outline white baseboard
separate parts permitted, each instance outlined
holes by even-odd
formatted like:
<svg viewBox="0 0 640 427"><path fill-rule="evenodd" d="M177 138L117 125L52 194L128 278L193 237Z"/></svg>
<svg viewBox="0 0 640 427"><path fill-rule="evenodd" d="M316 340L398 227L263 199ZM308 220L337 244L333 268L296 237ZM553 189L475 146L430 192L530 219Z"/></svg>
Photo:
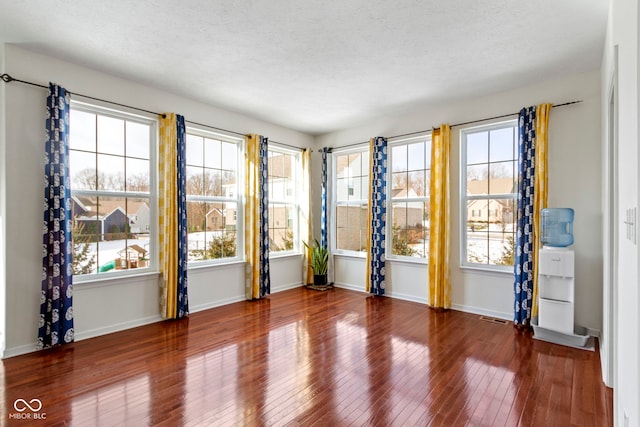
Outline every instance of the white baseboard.
<svg viewBox="0 0 640 427"><path fill-rule="evenodd" d="M162 316L158 315L154 315L143 318L120 323L81 332L76 332L75 337L75 341L81 341L87 339L133 328L158 322L163 320Z"/></svg>
<svg viewBox="0 0 640 427"><path fill-rule="evenodd" d="M189 312L194 313L214 308L226 305L243 301L246 299L244 296L235 297L229 298L222 300L218 300L211 302L190 307Z"/></svg>
<svg viewBox="0 0 640 427"><path fill-rule="evenodd" d="M364 289L351 284L338 282L334 282L334 287L346 289L363 293L367 294L367 293Z"/></svg>
<svg viewBox="0 0 640 427"><path fill-rule="evenodd" d="M33 344L24 345L11 348L5 349L2 355L2 359L13 357L30 353L34 352L39 350L35 341Z"/></svg>
<svg viewBox="0 0 640 427"><path fill-rule="evenodd" d="M303 287L302 282L294 282L296 283L287 284L278 286L271 289L272 293L282 292L283 291L299 287Z"/></svg>
<svg viewBox="0 0 640 427"><path fill-rule="evenodd" d="M482 308L475 307L457 304L452 304L452 309L468 313L481 315L507 320L513 320L513 313L507 313L489 310Z"/></svg>
<svg viewBox="0 0 640 427"><path fill-rule="evenodd" d="M88 339L141 326L162 321L162 317L158 315L156 315L108 326L75 333L74 341L80 341ZM5 349L2 355L3 359L31 353L40 350L37 346L37 342L34 343Z"/></svg>
<svg viewBox="0 0 640 427"><path fill-rule="evenodd" d="M416 297L416 296L406 294L390 292L385 294L387 296L393 298L407 301L414 302L426 305L428 304L428 302L427 298Z"/></svg>

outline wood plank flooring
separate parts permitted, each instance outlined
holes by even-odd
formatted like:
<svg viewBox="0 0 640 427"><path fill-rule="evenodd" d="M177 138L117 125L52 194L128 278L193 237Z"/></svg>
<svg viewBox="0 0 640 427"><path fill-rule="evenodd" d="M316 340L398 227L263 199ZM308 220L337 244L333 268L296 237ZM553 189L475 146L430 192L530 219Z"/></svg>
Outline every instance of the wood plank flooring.
<svg viewBox="0 0 640 427"><path fill-rule="evenodd" d="M599 354L538 341L511 326L484 321L475 315L453 311L438 313L420 304L339 289L321 292L299 288L268 296L265 300L238 303L193 314L188 319L158 323L2 361L1 386L2 421L8 425L138 426L149 425L174 426L287 426L369 426L612 426L612 391L601 382ZM13 407L17 399L42 401L41 411L18 411ZM32 419L18 419L16 414L33 415ZM46 416L46 420L34 420L35 415ZM25 409L21 400L17 408Z"/></svg>

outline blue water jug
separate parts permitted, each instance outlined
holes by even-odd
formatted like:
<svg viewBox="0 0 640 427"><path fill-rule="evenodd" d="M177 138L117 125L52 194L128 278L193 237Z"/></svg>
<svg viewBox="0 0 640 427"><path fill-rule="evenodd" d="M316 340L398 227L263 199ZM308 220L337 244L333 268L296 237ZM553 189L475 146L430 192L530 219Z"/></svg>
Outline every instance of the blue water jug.
<svg viewBox="0 0 640 427"><path fill-rule="evenodd" d="M541 241L543 245L555 247L566 247L574 244L573 230L574 210L571 208L547 208L541 210Z"/></svg>

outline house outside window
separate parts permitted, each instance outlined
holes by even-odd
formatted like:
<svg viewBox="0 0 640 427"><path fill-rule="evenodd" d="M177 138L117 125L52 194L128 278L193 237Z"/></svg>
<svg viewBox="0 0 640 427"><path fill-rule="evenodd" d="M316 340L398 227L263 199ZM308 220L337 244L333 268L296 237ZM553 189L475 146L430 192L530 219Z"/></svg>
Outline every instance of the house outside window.
<svg viewBox="0 0 640 427"><path fill-rule="evenodd" d="M354 149L342 150L337 149L333 151L333 175L335 194L334 202L335 222L335 250L339 253L365 253L367 246L368 194L369 190L369 158L368 145Z"/></svg>
<svg viewBox="0 0 640 427"><path fill-rule="evenodd" d="M242 209L240 196L238 165L241 155L242 139L189 127L187 131L186 156L187 170L186 178L187 204L188 254L189 265L225 262L238 260L242 258L240 226L237 211Z"/></svg>
<svg viewBox="0 0 640 427"><path fill-rule="evenodd" d="M388 181L390 204L390 231L391 239L387 239L389 258L406 258L426 260L428 256L429 240L429 192L431 157L431 135L423 135L417 137L389 142L390 150L390 175Z"/></svg>
<svg viewBox="0 0 640 427"><path fill-rule="evenodd" d="M301 173L301 155L300 151L289 149L279 146L275 143L270 143L268 153L268 180L269 202L269 248L271 254L282 254L299 251L299 243L298 220L300 209L300 202L298 180Z"/></svg>
<svg viewBox="0 0 640 427"><path fill-rule="evenodd" d="M517 120L464 129L460 132L461 150L461 262L462 266L511 271L514 261L517 184L517 151L518 135Z"/></svg>
<svg viewBox="0 0 640 427"><path fill-rule="evenodd" d="M155 219L156 205L155 177L150 166L154 164L157 120L75 101L71 105L69 131L73 253L73 273L81 281L97 275L118 275L150 268L156 264L154 252L156 223Z"/></svg>

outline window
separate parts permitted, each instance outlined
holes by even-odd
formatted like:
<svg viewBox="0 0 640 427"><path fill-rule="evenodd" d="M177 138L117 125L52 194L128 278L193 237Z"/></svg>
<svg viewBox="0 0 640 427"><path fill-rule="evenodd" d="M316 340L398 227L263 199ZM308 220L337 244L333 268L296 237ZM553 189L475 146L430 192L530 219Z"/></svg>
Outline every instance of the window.
<svg viewBox="0 0 640 427"><path fill-rule="evenodd" d="M299 200L296 179L301 168L301 157L299 151L292 151L270 143L268 155L269 215L269 247L271 253L280 253L298 250L298 224Z"/></svg>
<svg viewBox="0 0 640 427"><path fill-rule="evenodd" d="M336 192L335 203L335 222L336 232L335 243L337 251L353 251L362 252L366 251L367 243L368 196L369 188L369 158L368 147L363 147L355 150L343 151L334 151L334 175Z"/></svg>
<svg viewBox="0 0 640 427"><path fill-rule="evenodd" d="M514 260L517 183L517 121L510 121L491 125L473 128L461 131L462 172L461 187L462 208L461 217L461 259L463 265L490 268L500 270L511 270Z"/></svg>
<svg viewBox="0 0 640 427"><path fill-rule="evenodd" d="M239 247L238 232L240 228L237 219L237 212L241 207L241 202L238 196L241 192L238 186L238 165L241 143L240 139L212 133L188 127L187 132L186 155L187 171L186 176L188 248L189 263L208 261L229 261L241 258L241 251Z"/></svg>
<svg viewBox="0 0 640 427"><path fill-rule="evenodd" d="M424 258L428 257L429 237L429 193L431 154L431 136L429 135L390 143L390 155L391 171L388 183L390 189L391 209L391 231L390 252L393 257L407 257Z"/></svg>
<svg viewBox="0 0 640 427"><path fill-rule="evenodd" d="M72 230L73 246L73 275L110 274L123 270L139 270L153 265L152 259L155 236L150 231L155 227L155 176L150 172L154 157L156 126L155 120L72 101L70 116L70 170L73 226Z"/></svg>

